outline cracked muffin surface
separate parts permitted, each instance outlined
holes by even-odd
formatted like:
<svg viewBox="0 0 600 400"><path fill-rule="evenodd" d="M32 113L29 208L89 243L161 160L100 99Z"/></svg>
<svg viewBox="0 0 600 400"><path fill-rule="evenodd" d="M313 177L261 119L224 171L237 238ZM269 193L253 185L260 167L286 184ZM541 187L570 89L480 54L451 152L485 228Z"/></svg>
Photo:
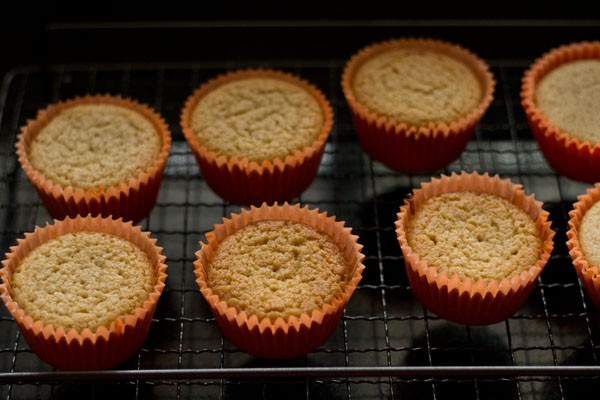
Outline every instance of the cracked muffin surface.
<svg viewBox="0 0 600 400"><path fill-rule="evenodd" d="M132 243L122 238L105 233L84 231L61 235L44 243L29 253L18 265L12 278L13 300L29 315L35 320L40 320L44 323L62 327L67 330L72 328L80 330L87 328L93 330L100 326L109 327L112 322L118 318L133 314L136 308L141 306L153 290L156 282L156 274L153 266L146 253Z"/></svg>
<svg viewBox="0 0 600 400"><path fill-rule="evenodd" d="M324 116L318 101L308 92L298 85L274 78L260 77L251 77L230 82L216 88L201 98L191 113L190 127L203 145L214 153L228 157L247 158L260 164L263 160L283 159L287 156L312 144L320 134L324 121Z"/></svg>
<svg viewBox="0 0 600 400"><path fill-rule="evenodd" d="M600 88L600 60L579 60L566 63L555 68L540 80L536 89L535 100L538 107L548 118L554 124L562 130L582 141L589 141L593 143L600 143Z"/></svg>
<svg viewBox="0 0 600 400"><path fill-rule="evenodd" d="M445 271L450 275L456 274L461 278L484 279L503 279L526 270L536 263L542 250L542 243L534 221L529 214L507 200L496 195L471 192L453 192L429 198L409 219L407 231L407 240L410 247L432 267L436 267L440 272Z"/></svg>
<svg viewBox="0 0 600 400"><path fill-rule="evenodd" d="M159 154L161 146L161 139L154 125L140 113L125 107L108 104L79 104L62 111L49 121L33 139L28 149L28 155L31 165L47 178L65 187L69 186L86 189L117 186L121 182L128 183L131 178L135 178L155 162Z"/></svg>
<svg viewBox="0 0 600 400"><path fill-rule="evenodd" d="M248 316L255 315L260 319L269 318L273 321L277 318L286 318L293 315L298 317L303 313L311 314L312 310L320 309L342 293L353 274L341 250L327 235L310 226L291 221L267 220L248 225L223 239L207 267L207 283L219 298L227 302L228 306L246 312Z"/></svg>
<svg viewBox="0 0 600 400"><path fill-rule="evenodd" d="M373 112L393 118L398 122L409 125L426 126L430 123L450 123L464 117L479 105L483 94L481 85L473 71L464 63L444 53L416 47L408 47L385 51L367 60L359 67L352 81L352 88L357 100Z"/></svg>

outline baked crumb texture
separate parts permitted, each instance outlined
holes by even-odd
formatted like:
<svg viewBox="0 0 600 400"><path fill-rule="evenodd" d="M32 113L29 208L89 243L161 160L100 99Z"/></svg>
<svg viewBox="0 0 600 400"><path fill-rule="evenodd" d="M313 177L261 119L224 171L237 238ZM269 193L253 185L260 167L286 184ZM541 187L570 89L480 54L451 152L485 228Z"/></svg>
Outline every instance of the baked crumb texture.
<svg viewBox="0 0 600 400"><path fill-rule="evenodd" d="M394 119L398 122L409 125L426 126L430 123L450 123L466 116L478 106L482 98L482 90L478 79L468 66L462 62L448 55L428 49L407 46L407 47L384 52L367 60L358 68L352 83L356 99L374 112Z"/></svg>
<svg viewBox="0 0 600 400"><path fill-rule="evenodd" d="M596 202L583 216L579 229L579 241L583 254L583 255L591 267L600 268L600 203Z"/></svg>
<svg viewBox="0 0 600 400"><path fill-rule="evenodd" d="M156 274L147 254L125 239L105 233L95 232L77 232L64 234L37 247L19 263L12 278L13 300L29 315L35 320L68 330L72 328L79 330L86 328L94 330L100 326L109 327L113 321L135 313L136 308L140 307L153 291L156 283Z"/></svg>
<svg viewBox="0 0 600 400"><path fill-rule="evenodd" d="M407 38L384 41L367 46L359 51L347 62L342 75L342 90L352 116L354 127L362 149L374 159L393 169L409 173L428 174L447 165L460 156L472 136L476 126L492 101L495 83L488 66L474 54L457 45L437 40Z"/></svg>
<svg viewBox="0 0 600 400"><path fill-rule="evenodd" d="M521 102L532 133L549 164L560 174L575 180L591 183L600 182L600 114L598 110L600 106L600 95L597 88L600 84L600 41L573 43L555 48L538 58L524 74L521 90Z"/></svg>
<svg viewBox="0 0 600 400"><path fill-rule="evenodd" d="M146 217L154 206L170 150L171 136L167 124L159 114L148 106L131 99L107 95L88 95L52 104L38 111L35 119L28 120L17 137L16 151L20 165L35 188L50 215L56 220L88 215L110 216L136 222Z"/></svg>
<svg viewBox="0 0 600 400"><path fill-rule="evenodd" d="M216 194L234 204L259 206L264 202L269 203L289 201L301 194L312 182L317 172L333 123L333 112L331 106L321 91L306 81L291 74L275 70L250 69L234 71L220 75L204 83L189 96L181 112L181 128L207 183Z"/></svg>
<svg viewBox="0 0 600 400"><path fill-rule="evenodd" d="M532 195L526 195L521 185L499 177L463 171L459 174L444 175L422 184L404 204L397 215L396 232L403 256L411 290L423 305L436 314L456 323L470 325L486 325L500 322L514 314L526 301L552 253L554 232L550 227L549 214Z"/></svg>
<svg viewBox="0 0 600 400"><path fill-rule="evenodd" d="M310 145L316 140L322 129L324 117L319 104L310 93L292 83L272 78L262 77L252 77L227 83L215 89L202 98L192 112L190 124L201 143L216 154L228 157L247 158L260 164L263 160L283 159L287 156Z"/></svg>
<svg viewBox="0 0 600 400"><path fill-rule="evenodd" d="M196 281L224 335L241 350L260 358L282 359L299 357L321 346L337 328L346 306L362 277L364 256L357 238L344 223L318 210L286 203L271 205L264 203L259 207L245 209L216 225L213 231L208 232L194 263Z"/></svg>
<svg viewBox="0 0 600 400"><path fill-rule="evenodd" d="M77 216L55 221L24 235L2 261L0 291L0 296L30 349L43 361L61 370L101 370L113 368L129 358L140 349L151 325L155 309L165 285L167 266L162 251L148 232L142 232L140 227L108 217Z"/></svg>
<svg viewBox="0 0 600 400"><path fill-rule="evenodd" d="M80 104L65 109L57 115L37 134L29 145L28 156L33 167L47 178L65 187L69 186L85 189L115 187L121 182L128 183L131 178L137 178L139 174L154 164L161 150L161 138L152 123L138 112L121 106L108 104Z"/></svg>
<svg viewBox="0 0 600 400"><path fill-rule="evenodd" d="M535 96L537 106L548 118L551 122L570 135L577 138L582 142L587 140L593 144L600 143L600 92L600 60L577 60L559 66L548 73L538 84Z"/></svg>
<svg viewBox="0 0 600 400"><path fill-rule="evenodd" d="M450 275L455 274L462 278L482 279L487 280L508 278L531 268L539 258L542 247L542 241L539 237L535 223L527 213L510 202L496 195L485 193L463 192L442 194L428 199L408 221L407 241L414 251L432 267L436 267L440 272L445 271Z"/></svg>
<svg viewBox="0 0 600 400"><path fill-rule="evenodd" d="M341 295L353 273L341 250L327 235L309 226L297 222L268 220L254 223L243 228L224 239L220 244L207 269L207 280L214 293L230 307L246 312L248 316L255 315L260 319L267 318L273 321L278 318L298 317L304 313L310 315L313 310L317 310Z"/></svg>
<svg viewBox="0 0 600 400"><path fill-rule="evenodd" d="M573 208L569 213L570 218L568 222L569 228L567 235L567 245L569 249L569 253L576 271L586 293L592 301L597 309L600 309L600 202L600 183L596 183L592 188L587 189L586 193L578 196L578 201L574 203Z"/></svg>

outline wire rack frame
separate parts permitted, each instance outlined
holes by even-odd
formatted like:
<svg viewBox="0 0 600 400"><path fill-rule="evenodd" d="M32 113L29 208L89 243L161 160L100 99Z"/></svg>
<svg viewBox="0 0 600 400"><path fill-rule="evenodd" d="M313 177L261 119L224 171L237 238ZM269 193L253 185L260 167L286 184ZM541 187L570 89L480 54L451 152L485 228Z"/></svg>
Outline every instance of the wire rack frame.
<svg viewBox="0 0 600 400"><path fill-rule="evenodd" d="M148 337L140 353L115 370L80 373L57 372L39 360L27 347L6 309L0 311L0 395L5 398L106 396L118 394L124 398L277 398L284 396L296 398L446 398L460 393L462 398L568 399L600 388L598 358L600 314L588 301L575 274L565 245L568 213L574 200L587 186L556 175L546 163L532 137L519 104L520 79L528 61L489 61L498 84L493 102L460 159L435 175L463 170L495 173L519 183L545 203L557 234L554 254L525 306L506 321L486 327L459 326L444 320L422 308L411 293L394 231L395 214L407 193L432 176L400 174L372 161L360 150L339 85L343 62L338 60L292 60L267 63L248 63L244 66L279 68L300 75L317 85L327 95L335 112L334 127L315 181L296 201L333 213L359 235L366 256L364 277L330 341L301 359L278 362L257 360L240 351L223 338L193 279L192 264L198 243L216 222L241 208L222 201L205 184L179 128L179 112L186 97L204 81L220 73L243 66L235 63L61 65L15 69L5 77L0 93L0 249L3 254L24 233L50 220L14 156L14 141L20 126L46 104L88 93L109 93L132 97L153 106L169 123L174 141L156 207L143 224L166 250L169 277Z"/></svg>

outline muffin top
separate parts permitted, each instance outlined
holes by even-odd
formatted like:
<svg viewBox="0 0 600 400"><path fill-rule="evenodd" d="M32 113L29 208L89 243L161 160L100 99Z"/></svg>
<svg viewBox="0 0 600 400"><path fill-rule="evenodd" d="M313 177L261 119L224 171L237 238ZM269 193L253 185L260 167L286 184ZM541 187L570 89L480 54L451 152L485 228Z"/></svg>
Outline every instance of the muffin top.
<svg viewBox="0 0 600 400"><path fill-rule="evenodd" d="M29 146L28 156L33 168L40 172L47 178L65 187L69 186L85 189L116 186L121 182L127 182L145 170L154 163L160 151L161 139L153 124L141 114L131 109L121 106L106 104L80 104L63 110L50 121L35 137Z"/></svg>
<svg viewBox="0 0 600 400"><path fill-rule="evenodd" d="M312 95L300 86L275 78L253 77L230 82L218 87L202 97L192 112L190 124L202 145L218 155L224 155L229 158L236 156L260 163L265 160L282 159L298 150L302 150L313 143L319 135L324 121L324 116L320 104Z"/></svg>
<svg viewBox="0 0 600 400"><path fill-rule="evenodd" d="M309 314L341 295L352 276L352 271L342 252L329 236L309 226L297 222L274 220L254 222L222 240L207 269L207 282L214 292L231 307L262 319L269 318L274 322L277 317L286 318L293 315L298 317L303 313Z"/></svg>
<svg viewBox="0 0 600 400"><path fill-rule="evenodd" d="M376 113L408 125L425 126L431 123L450 123L468 115L480 102L483 94L481 86L474 72L462 62L441 52L417 47L406 47L387 51L372 57L363 63L357 70L352 82L352 88L357 101Z"/></svg>
<svg viewBox="0 0 600 400"><path fill-rule="evenodd" d="M440 272L445 271L450 275L456 274L461 278L481 279L488 280L492 279L501 280L528 269L536 263L542 250L542 241L539 236L533 219L526 212L510 202L496 195L470 192L444 193L429 199L409 219L407 233L408 245L431 267L436 267Z"/></svg>
<svg viewBox="0 0 600 400"><path fill-rule="evenodd" d="M600 267L600 232L598 228L600 225L600 203L596 203L584 214L579 230L579 239L584 257L592 267Z"/></svg>
<svg viewBox="0 0 600 400"><path fill-rule="evenodd" d="M563 64L552 70L540 80L536 88L535 97L536 104L552 123L562 130L581 141L589 141L593 143L600 143L600 60L579 60Z"/></svg>
<svg viewBox="0 0 600 400"><path fill-rule="evenodd" d="M134 313L137 307L141 307L155 287L156 275L153 266L146 253L130 242L119 237L99 232L77 232L62 235L43 244L36 248L19 263L12 278L13 299L23 310L35 320L40 320L45 324L52 324L56 327L60 326L68 330L72 328L79 330L86 328L93 330L100 326L109 327L114 320Z"/></svg>

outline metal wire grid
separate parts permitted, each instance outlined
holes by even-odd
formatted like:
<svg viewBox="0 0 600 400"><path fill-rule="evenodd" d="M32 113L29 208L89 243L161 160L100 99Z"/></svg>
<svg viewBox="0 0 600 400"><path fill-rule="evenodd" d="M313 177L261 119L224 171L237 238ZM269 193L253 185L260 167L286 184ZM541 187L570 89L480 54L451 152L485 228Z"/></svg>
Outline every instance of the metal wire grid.
<svg viewBox="0 0 600 400"><path fill-rule="evenodd" d="M280 362L257 360L241 352L223 338L194 281L192 262L200 240L221 218L241 208L224 202L207 187L183 138L178 123L182 102L201 82L227 70L242 67L233 63L114 65L66 65L15 70L5 77L0 94L0 250L4 253L26 232L50 220L13 154L17 129L49 103L89 93L121 94L149 104L165 117L175 138L156 207L143 224L166 250L169 277L147 340L139 353L115 371L86 374L61 374L39 360L26 345L5 308L0 308L0 381L2 398L68 398L118 396L122 398L334 398L460 398L572 399L600 388L597 375L600 314L587 300L573 270L565 245L568 213L577 195L585 191L586 186L556 175L545 162L529 130L519 104L520 77L529 60L490 62L498 84L494 101L461 158L440 173L464 170L496 173L520 183L546 205L557 233L555 252L525 306L505 322L485 327L460 326L439 318L422 307L411 293L393 226L396 212L407 192L430 177L396 173L367 158L358 145L339 84L343 61L293 61L252 65L284 69L304 77L321 88L331 102L335 112L335 125L316 179L297 201L336 215L358 234L366 255L364 277L331 339L316 351L300 359Z"/></svg>

